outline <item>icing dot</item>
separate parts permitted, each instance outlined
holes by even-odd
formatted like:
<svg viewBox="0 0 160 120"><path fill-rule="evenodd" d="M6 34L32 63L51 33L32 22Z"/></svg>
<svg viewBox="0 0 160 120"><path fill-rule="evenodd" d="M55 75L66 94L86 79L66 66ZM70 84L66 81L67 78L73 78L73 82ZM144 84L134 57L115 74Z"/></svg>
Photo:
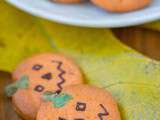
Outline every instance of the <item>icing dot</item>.
<svg viewBox="0 0 160 120"><path fill-rule="evenodd" d="M76 110L79 111L85 111L86 107L86 103L78 102L77 101Z"/></svg>
<svg viewBox="0 0 160 120"><path fill-rule="evenodd" d="M42 65L37 64L33 66L32 69L37 71L41 69L42 67Z"/></svg>
<svg viewBox="0 0 160 120"><path fill-rule="evenodd" d="M38 92L42 92L44 89L45 88L41 85L37 85L34 90Z"/></svg>

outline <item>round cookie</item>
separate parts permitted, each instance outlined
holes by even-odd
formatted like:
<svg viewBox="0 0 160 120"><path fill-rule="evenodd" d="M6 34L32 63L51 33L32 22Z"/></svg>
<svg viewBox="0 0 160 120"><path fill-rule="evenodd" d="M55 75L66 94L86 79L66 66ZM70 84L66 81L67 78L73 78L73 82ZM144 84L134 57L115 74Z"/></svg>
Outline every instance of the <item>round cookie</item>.
<svg viewBox="0 0 160 120"><path fill-rule="evenodd" d="M56 53L41 53L43 54L39 54L25 60L17 66L15 71L12 74L13 79L15 80L19 79L23 76L25 75L32 79L48 80L48 81L53 80L57 80L59 79L62 83L64 80L64 78L68 78L68 81L64 84L68 85L73 84L82 83L82 75L79 68L73 61L73 60L67 57L62 54ZM60 87L62 86L57 85Z"/></svg>
<svg viewBox="0 0 160 120"><path fill-rule="evenodd" d="M7 96L12 97L12 101L14 105L16 110L24 119L29 120L34 120L36 116L38 110L43 100L41 98L42 94L47 91L58 92L60 92L63 88L65 86L83 83L83 79L80 71L78 67L76 66L72 60L60 54L44 53L46 54L42 54L34 56L26 60L19 65L13 74L13 76L15 80L15 82L7 87L6 88L6 92Z"/></svg>
<svg viewBox="0 0 160 120"><path fill-rule="evenodd" d="M51 0L54 2L67 4L79 3L83 1L81 0Z"/></svg>
<svg viewBox="0 0 160 120"><path fill-rule="evenodd" d="M140 9L144 7L149 5L152 1L153 0L91 0L91 2L92 2L96 5L102 8L112 12L125 12L135 10Z"/></svg>
<svg viewBox="0 0 160 120"><path fill-rule="evenodd" d="M99 88L93 87L86 85L71 85L73 86L68 86L63 89L61 93L58 94L46 93L43 95L43 99L47 101L49 102L47 102L42 104L39 111L38 110L37 119L35 120L121 120L120 116L116 102L110 93L109 93L105 90Z"/></svg>

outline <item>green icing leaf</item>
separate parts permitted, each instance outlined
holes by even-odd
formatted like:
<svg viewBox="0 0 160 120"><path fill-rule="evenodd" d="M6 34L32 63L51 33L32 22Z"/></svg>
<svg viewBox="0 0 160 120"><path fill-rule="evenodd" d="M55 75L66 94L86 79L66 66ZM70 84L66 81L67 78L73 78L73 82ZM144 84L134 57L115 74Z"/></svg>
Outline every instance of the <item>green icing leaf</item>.
<svg viewBox="0 0 160 120"><path fill-rule="evenodd" d="M16 82L9 85L5 88L5 92L8 97L10 97L19 89L27 89L29 86L29 81L27 76L22 76L19 81L18 79Z"/></svg>
<svg viewBox="0 0 160 120"><path fill-rule="evenodd" d="M29 80L28 76L22 76L19 81L18 79L15 83L15 87L16 85L18 89L19 88L25 89L29 87Z"/></svg>
<svg viewBox="0 0 160 120"><path fill-rule="evenodd" d="M63 93L59 95L55 97L54 96L53 103L54 107L58 108L62 107L69 102L72 98L73 97L68 94Z"/></svg>
<svg viewBox="0 0 160 120"><path fill-rule="evenodd" d="M100 87L110 91L117 101L118 103L122 118L122 120L160 120L160 62L150 59L131 49L127 47L121 43L115 38L110 30L106 29L101 29L85 28L62 25L50 22L39 18L35 18L16 9L7 4L2 0L0 0L0 12L1 10L0 23L0 70L7 71L11 72L20 61L34 54L49 51L55 51L55 48L61 52L73 58L80 67L83 72L86 79L86 83ZM154 23L155 27L160 23Z"/></svg>
<svg viewBox="0 0 160 120"><path fill-rule="evenodd" d="M44 100L48 101L52 101L52 99L58 94L51 92L45 92L42 97Z"/></svg>
<svg viewBox="0 0 160 120"><path fill-rule="evenodd" d="M66 93L56 94L57 93L52 94L48 93L44 93L43 95L43 99L47 101L51 101L53 103L54 107L59 108L60 108L66 105L72 98L72 96Z"/></svg>
<svg viewBox="0 0 160 120"><path fill-rule="evenodd" d="M5 94L9 97L11 97L17 90L18 89L16 85L15 87L15 84L10 84L12 85L8 85L5 89Z"/></svg>

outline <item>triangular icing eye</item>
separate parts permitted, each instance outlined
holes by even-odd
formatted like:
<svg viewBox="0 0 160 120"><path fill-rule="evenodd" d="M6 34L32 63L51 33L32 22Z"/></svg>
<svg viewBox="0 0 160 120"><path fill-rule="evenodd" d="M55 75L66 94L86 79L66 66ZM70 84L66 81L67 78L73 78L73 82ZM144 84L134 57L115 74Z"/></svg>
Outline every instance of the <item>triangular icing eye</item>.
<svg viewBox="0 0 160 120"><path fill-rule="evenodd" d="M69 101L73 99L74 98L70 95L66 93L62 93L58 94L57 93L47 92L46 94L46 91L43 95L43 98L44 100L52 102L54 107L56 108L60 108L66 105Z"/></svg>
<svg viewBox="0 0 160 120"><path fill-rule="evenodd" d="M41 76L43 79L50 80L52 79L52 73L48 72L50 73L47 73Z"/></svg>

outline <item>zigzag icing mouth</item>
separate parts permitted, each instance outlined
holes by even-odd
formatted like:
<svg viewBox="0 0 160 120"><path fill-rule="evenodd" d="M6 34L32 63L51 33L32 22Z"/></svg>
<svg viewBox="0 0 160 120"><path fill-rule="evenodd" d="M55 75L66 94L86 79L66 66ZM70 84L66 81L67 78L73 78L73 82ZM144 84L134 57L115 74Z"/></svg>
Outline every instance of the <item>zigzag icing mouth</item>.
<svg viewBox="0 0 160 120"><path fill-rule="evenodd" d="M64 88L62 86L65 82L66 81L64 77L64 74L66 74L66 71L62 69L62 67L63 63L60 61L53 61L51 62L57 63L57 70L61 71L60 72L60 74L58 75L61 81L57 83L57 85L59 89L56 91L60 91Z"/></svg>

